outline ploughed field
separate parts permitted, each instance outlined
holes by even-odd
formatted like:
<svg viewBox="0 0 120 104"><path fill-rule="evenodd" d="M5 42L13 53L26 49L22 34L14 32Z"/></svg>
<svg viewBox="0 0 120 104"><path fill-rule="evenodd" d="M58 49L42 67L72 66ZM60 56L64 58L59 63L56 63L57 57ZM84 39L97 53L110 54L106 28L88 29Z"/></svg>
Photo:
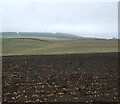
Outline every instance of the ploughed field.
<svg viewBox="0 0 120 104"><path fill-rule="evenodd" d="M13 102L12 104L16 102L21 102L19 103L28 102L110 102L118 102L118 53L89 53L87 54L80 54L58 55L51 55L19 56L3 56L3 73L2 71L3 79L2 81L3 85L3 99L2 97L3 102Z"/></svg>

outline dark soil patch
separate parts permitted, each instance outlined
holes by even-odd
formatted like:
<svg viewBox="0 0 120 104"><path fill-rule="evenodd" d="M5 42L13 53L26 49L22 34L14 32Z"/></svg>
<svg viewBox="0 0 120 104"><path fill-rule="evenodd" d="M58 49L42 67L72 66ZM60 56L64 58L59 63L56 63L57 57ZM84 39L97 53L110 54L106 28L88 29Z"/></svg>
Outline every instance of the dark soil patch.
<svg viewBox="0 0 120 104"><path fill-rule="evenodd" d="M14 102L12 103L19 102L72 102L118 102L118 53L95 53L97 54L92 54L60 55L47 55L25 56L4 56L3 59L3 73L2 71L3 77L3 102Z"/></svg>

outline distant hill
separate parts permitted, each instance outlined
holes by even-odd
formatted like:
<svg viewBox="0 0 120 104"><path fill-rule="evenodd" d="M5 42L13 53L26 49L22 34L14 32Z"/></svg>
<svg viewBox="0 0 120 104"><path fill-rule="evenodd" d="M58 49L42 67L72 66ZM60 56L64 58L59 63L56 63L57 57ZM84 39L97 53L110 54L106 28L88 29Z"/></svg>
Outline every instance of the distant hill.
<svg viewBox="0 0 120 104"><path fill-rule="evenodd" d="M80 37L72 34L58 33L45 33L31 32L20 32L19 35L20 36L34 37L40 37L51 38L55 38L59 39L57 38L66 39L77 39Z"/></svg>
<svg viewBox="0 0 120 104"><path fill-rule="evenodd" d="M63 39L92 39L89 37L81 37L73 34L63 33L52 33L38 32L17 32L19 33L15 32L1 32L3 38L48 38Z"/></svg>
<svg viewBox="0 0 120 104"><path fill-rule="evenodd" d="M0 32L0 35L2 35L2 38L17 38L17 32Z"/></svg>
<svg viewBox="0 0 120 104"><path fill-rule="evenodd" d="M17 32L0 32L1 35L2 33L2 36L17 36Z"/></svg>

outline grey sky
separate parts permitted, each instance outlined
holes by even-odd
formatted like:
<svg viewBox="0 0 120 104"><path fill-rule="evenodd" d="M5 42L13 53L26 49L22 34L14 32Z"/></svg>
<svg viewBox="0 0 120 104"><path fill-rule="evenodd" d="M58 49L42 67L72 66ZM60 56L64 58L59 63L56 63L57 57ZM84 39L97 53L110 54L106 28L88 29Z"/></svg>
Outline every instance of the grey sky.
<svg viewBox="0 0 120 104"><path fill-rule="evenodd" d="M79 3L74 2L70 2L54 3L55 2L47 3L25 2L14 2L12 3L3 3L2 6L2 20L0 24L2 24L2 30L0 30L1 31L28 31L47 32L55 32L72 33L81 36L82 36L105 37L110 38L118 35L118 3L116 2L77 2Z"/></svg>

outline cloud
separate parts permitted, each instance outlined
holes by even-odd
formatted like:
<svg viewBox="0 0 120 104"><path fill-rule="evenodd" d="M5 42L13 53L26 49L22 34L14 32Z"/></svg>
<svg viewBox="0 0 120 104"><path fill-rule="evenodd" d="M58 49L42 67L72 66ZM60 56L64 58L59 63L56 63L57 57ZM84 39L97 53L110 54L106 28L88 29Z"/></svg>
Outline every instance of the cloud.
<svg viewBox="0 0 120 104"><path fill-rule="evenodd" d="M14 3L3 3L2 14L2 30L0 31L30 31L49 32L62 32L73 33L79 35L101 37L110 37L117 36L118 26L118 12L117 1L116 3L112 2L106 2L108 3L102 2L100 3L96 2L81 2L77 3L75 2L71 3L67 2L58 3L52 2L54 3L47 3L27 2L24 3L22 2L17 3L13 2Z"/></svg>

